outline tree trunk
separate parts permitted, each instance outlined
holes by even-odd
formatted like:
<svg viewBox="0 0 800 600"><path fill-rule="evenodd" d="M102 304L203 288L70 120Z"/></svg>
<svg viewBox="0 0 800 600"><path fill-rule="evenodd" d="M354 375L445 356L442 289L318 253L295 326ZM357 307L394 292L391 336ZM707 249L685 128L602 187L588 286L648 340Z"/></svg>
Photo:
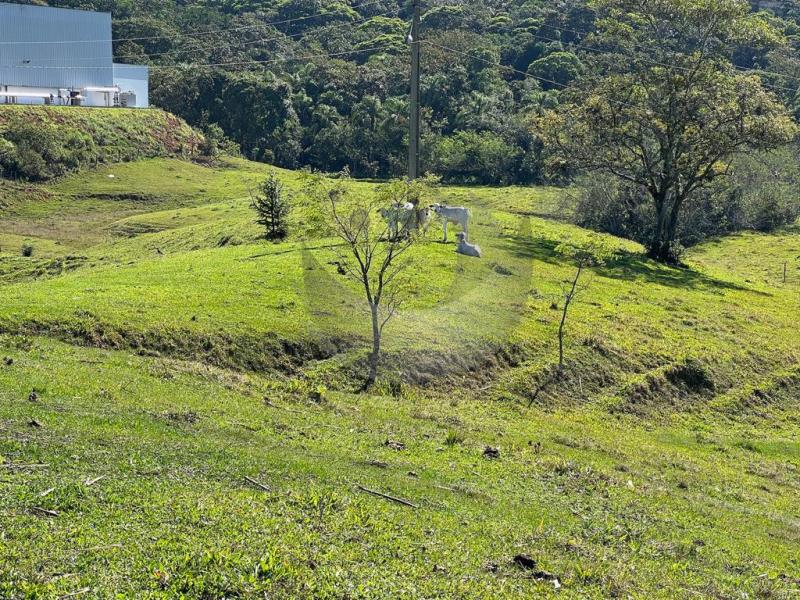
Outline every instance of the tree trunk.
<svg viewBox="0 0 800 600"><path fill-rule="evenodd" d="M675 254L674 241L677 223L677 199L672 202L668 202L669 192L662 192L654 197L657 212L656 223L651 242L648 249L648 257L663 263L673 264L677 263L678 258Z"/></svg>
<svg viewBox="0 0 800 600"><path fill-rule="evenodd" d="M584 266L580 263L577 268L576 274L572 284L571 289L565 296L565 301L558 332L559 348L559 363L558 367L559 373L563 370L564 364L564 331L567 318L567 314L571 304L577 292L577 286Z"/></svg>
<svg viewBox="0 0 800 600"><path fill-rule="evenodd" d="M371 312L373 341L373 345L372 350L369 356L369 370L367 379L365 383L365 389L372 387L376 381L377 375L378 365L381 347L381 331L379 321L379 307L374 304L370 305Z"/></svg>

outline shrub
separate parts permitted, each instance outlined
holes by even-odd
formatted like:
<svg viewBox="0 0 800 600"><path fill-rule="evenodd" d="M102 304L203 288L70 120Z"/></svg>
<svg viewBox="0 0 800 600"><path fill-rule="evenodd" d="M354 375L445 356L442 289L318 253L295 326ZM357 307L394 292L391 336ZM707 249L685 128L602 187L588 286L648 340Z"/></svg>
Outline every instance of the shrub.
<svg viewBox="0 0 800 600"><path fill-rule="evenodd" d="M270 172L266 180L260 185L258 193L252 199L252 206L258 215L257 222L265 228L265 238L273 240L284 239L288 233L288 217L292 207L284 191L284 186L278 179L274 172Z"/></svg>
<svg viewBox="0 0 800 600"><path fill-rule="evenodd" d="M644 192L629 184L624 184L613 178L593 174L577 181L579 190L575 211L575 222L580 226L645 243L651 238L655 217L655 212Z"/></svg>
<svg viewBox="0 0 800 600"><path fill-rule="evenodd" d="M10 120L2 133L3 142L0 146L0 166L4 175L35 181L39 181L62 175L68 171L76 169L92 160L97 153L97 149L92 138L70 126L28 121L17 117Z"/></svg>
<svg viewBox="0 0 800 600"><path fill-rule="evenodd" d="M213 123L204 128L204 139L200 149L204 156L215 157L221 154L227 154L233 156L239 156L241 152L238 144L226 136L220 125Z"/></svg>
<svg viewBox="0 0 800 600"><path fill-rule="evenodd" d="M59 107L7 106L0 112L0 177L36 181L47 180L97 163L126 161L161 156L194 155L202 142L202 137L182 121L160 110L136 111L116 110L112 111Z"/></svg>
<svg viewBox="0 0 800 600"><path fill-rule="evenodd" d="M517 145L509 143L499 136L490 132L477 133L470 131L460 131L449 137L440 138L434 142L430 158L432 171L440 175L447 181L484 184L500 184L509 183L520 169L523 159L523 150Z"/></svg>
<svg viewBox="0 0 800 600"><path fill-rule="evenodd" d="M21 253L23 257L32 257L34 252L34 248L32 245L26 244L24 245L23 245L21 249Z"/></svg>

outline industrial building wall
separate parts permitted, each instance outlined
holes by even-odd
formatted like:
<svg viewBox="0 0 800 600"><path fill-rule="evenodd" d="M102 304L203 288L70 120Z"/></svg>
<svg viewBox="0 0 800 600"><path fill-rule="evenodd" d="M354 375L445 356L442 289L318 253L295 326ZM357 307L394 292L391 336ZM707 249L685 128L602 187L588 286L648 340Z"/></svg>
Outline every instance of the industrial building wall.
<svg viewBox="0 0 800 600"><path fill-rule="evenodd" d="M118 87L121 95L131 93L135 96L136 100L134 104L128 103L129 107L145 108L149 107L149 68L145 66L122 64L114 64L114 85Z"/></svg>
<svg viewBox="0 0 800 600"><path fill-rule="evenodd" d="M111 21L111 14L75 10L0 3L0 85L9 85L38 88L81 88L89 86L113 86L113 61Z"/></svg>

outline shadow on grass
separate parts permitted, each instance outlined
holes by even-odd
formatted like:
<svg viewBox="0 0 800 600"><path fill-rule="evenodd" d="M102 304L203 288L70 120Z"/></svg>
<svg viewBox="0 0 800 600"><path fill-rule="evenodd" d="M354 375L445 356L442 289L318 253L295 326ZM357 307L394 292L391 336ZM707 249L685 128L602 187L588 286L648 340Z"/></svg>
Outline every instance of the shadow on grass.
<svg viewBox="0 0 800 600"><path fill-rule="evenodd" d="M772 296L769 293L713 277L687 267L673 267L656 262L643 254L624 252L604 267L596 269L597 273L608 278L627 281L638 281L676 288L722 292L727 290L748 292L763 296ZM544 238L538 238L521 235L504 236L502 246L515 256L540 261L548 264L567 267L571 263L555 251L561 241Z"/></svg>
<svg viewBox="0 0 800 600"><path fill-rule="evenodd" d="M771 294L732 282L719 279L687 267L675 267L662 264L648 258L644 254L625 253L598 271L601 275L611 278L628 281L641 281L671 287L686 289L702 290L720 293L724 291L740 291L747 292L762 296L771 296Z"/></svg>

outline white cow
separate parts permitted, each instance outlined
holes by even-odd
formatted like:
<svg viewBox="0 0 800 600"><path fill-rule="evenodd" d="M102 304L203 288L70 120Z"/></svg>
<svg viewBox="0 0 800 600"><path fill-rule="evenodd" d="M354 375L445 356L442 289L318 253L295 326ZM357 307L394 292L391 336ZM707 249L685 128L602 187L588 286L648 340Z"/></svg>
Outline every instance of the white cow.
<svg viewBox="0 0 800 600"><path fill-rule="evenodd" d="M389 229L389 234L391 239L396 239L400 233L406 231L415 218L415 208L413 204L409 203L402 204L394 203L387 208L381 208L377 211L385 221L386 219Z"/></svg>
<svg viewBox="0 0 800 600"><path fill-rule="evenodd" d="M416 223L413 224L414 228L415 229L423 232L423 234L427 233L429 227L432 220L433 210L429 207L422 208L416 208L415 211Z"/></svg>
<svg viewBox="0 0 800 600"><path fill-rule="evenodd" d="M480 247L475 244L469 243L466 239L466 234L462 232L457 233L458 244L455 252L468 256L481 258L482 254Z"/></svg>
<svg viewBox="0 0 800 600"><path fill-rule="evenodd" d="M443 223L444 242L448 242L447 229L448 223L452 222L461 226L465 235L465 240L468 235L468 226L471 216L471 212L468 208L462 207L453 207L436 203L429 207L442 219Z"/></svg>

